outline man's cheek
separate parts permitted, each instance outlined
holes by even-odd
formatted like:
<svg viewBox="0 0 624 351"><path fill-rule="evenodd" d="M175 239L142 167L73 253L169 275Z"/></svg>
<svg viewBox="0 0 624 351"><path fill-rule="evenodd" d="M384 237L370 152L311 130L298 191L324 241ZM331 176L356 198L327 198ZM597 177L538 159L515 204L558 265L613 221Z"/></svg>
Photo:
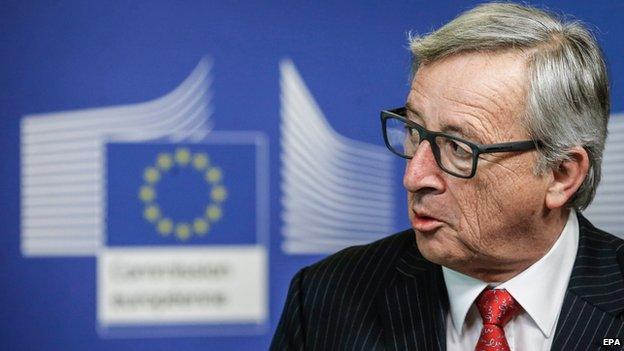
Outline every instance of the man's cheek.
<svg viewBox="0 0 624 351"><path fill-rule="evenodd" d="M475 222L479 214L480 206L482 205L478 199L479 195L473 191L469 191L471 192L455 193L452 197L453 203L455 210L456 220L462 219L469 223Z"/></svg>
<svg viewBox="0 0 624 351"><path fill-rule="evenodd" d="M481 220L493 222L500 218L502 213L505 213L505 204L510 202L508 201L519 194L507 185L507 180L499 177L489 169L481 173L481 176L475 180L474 187L474 194L471 199L474 207L479 213ZM500 185L505 181L505 186Z"/></svg>
<svg viewBox="0 0 624 351"><path fill-rule="evenodd" d="M485 226L491 225L497 222L501 212L499 195L492 187L486 188L475 187L469 192L456 197L460 209L462 225L460 229L463 237L477 247L482 247L487 246L488 239L487 234L488 230Z"/></svg>

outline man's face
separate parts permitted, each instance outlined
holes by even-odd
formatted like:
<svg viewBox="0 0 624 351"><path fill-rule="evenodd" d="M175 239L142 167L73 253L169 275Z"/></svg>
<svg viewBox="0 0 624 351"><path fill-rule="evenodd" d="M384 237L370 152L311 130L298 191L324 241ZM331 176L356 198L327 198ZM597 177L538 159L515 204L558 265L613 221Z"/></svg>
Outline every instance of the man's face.
<svg viewBox="0 0 624 351"><path fill-rule="evenodd" d="M410 221L416 233L417 243L424 256L431 261L459 271L472 271L487 270L495 263L499 269L516 269L518 263L526 259L526 254L535 255L534 245L543 239L535 225L545 213L544 199L550 175L536 176L533 172L537 156L535 151L480 155L475 177L468 179L458 178L444 172L437 165L428 142L423 142L412 159L407 162L403 183L407 190ZM414 79L407 101L408 117L430 130L446 132L480 144L488 144L531 139L521 123L528 86L528 73L523 59L517 52L499 53L472 53L455 55L420 67Z"/></svg>

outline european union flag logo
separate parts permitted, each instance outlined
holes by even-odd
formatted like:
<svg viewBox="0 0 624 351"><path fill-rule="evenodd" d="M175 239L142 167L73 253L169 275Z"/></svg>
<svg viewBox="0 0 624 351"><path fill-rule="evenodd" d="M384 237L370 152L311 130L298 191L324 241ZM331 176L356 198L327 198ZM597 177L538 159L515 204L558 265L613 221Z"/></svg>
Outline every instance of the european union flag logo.
<svg viewBox="0 0 624 351"><path fill-rule="evenodd" d="M256 149L254 145L205 143L186 144L164 143L110 143L107 148L108 180L107 219L107 246L193 245L256 244Z"/></svg>

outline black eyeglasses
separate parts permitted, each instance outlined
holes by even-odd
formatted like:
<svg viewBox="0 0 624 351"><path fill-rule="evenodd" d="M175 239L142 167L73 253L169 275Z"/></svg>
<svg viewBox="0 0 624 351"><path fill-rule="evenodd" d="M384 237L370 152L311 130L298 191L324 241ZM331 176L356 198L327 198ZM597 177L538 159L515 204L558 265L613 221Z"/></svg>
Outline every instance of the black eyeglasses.
<svg viewBox="0 0 624 351"><path fill-rule="evenodd" d="M462 178L472 178L476 172L479 155L487 153L516 152L536 149L540 142L531 140L482 145L471 142L458 137L440 132L429 131L422 126L406 118L406 108L402 107L391 110L385 110L381 112L382 129L385 143L389 150L402 158L411 159L422 141L427 140L431 146L434 157L439 167L444 171L454 176Z"/></svg>

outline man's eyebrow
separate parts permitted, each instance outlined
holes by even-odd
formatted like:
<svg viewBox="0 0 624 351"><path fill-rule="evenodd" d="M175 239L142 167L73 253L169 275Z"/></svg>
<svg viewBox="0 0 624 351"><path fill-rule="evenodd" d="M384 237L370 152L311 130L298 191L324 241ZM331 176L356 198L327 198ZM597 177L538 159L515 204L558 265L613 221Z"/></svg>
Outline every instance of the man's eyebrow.
<svg viewBox="0 0 624 351"><path fill-rule="evenodd" d="M455 134L468 140L473 142L480 143L481 139L475 131L470 128L463 128L459 126L452 124L441 124L439 132L450 133ZM427 121L423 114L419 112L417 108L408 102L405 105L406 110L417 118L423 122Z"/></svg>
<svg viewBox="0 0 624 351"><path fill-rule="evenodd" d="M408 102L405 105L405 109L410 112L416 115L421 116L423 115L418 111L418 109Z"/></svg>
<svg viewBox="0 0 624 351"><path fill-rule="evenodd" d="M442 132L451 134L455 134L468 140L477 143L481 143L481 138L470 128L462 128L458 126L450 124L442 124L440 130Z"/></svg>
<svg viewBox="0 0 624 351"><path fill-rule="evenodd" d="M409 103L405 104L406 113L406 117L411 120L417 119L425 123L425 119L422 113L419 112L414 106Z"/></svg>

